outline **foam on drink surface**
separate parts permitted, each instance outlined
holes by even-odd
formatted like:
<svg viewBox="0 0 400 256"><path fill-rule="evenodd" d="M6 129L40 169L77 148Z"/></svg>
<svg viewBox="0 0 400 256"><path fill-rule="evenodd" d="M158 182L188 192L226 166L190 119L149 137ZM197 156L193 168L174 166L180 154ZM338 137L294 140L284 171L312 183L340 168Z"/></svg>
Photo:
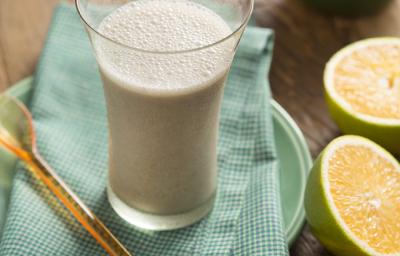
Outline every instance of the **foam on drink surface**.
<svg viewBox="0 0 400 256"><path fill-rule="evenodd" d="M230 35L232 31L225 21L211 10L198 4L185 0L164 1L160 0L139 0L128 3L117 9L107 16L100 24L98 30L104 35L121 44L119 45L99 37L95 38L94 43L101 69L109 77L120 85L138 87L145 89L169 90L176 90L209 84L214 80L225 74L230 64L233 54L234 40L230 39L202 50L189 51L185 53L164 53L195 49L212 44ZM134 50L121 45L126 45L139 50ZM151 51L155 53L144 52L142 51Z"/></svg>

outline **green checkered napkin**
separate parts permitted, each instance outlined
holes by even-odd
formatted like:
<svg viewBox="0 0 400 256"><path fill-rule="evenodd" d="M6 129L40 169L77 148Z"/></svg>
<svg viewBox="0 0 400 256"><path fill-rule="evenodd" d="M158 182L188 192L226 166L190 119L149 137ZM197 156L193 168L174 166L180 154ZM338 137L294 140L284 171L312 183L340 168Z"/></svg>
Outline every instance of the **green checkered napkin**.
<svg viewBox="0 0 400 256"><path fill-rule="evenodd" d="M272 52L272 32L266 29L248 28L244 35L231 70L224 95L221 118L219 145L219 185L215 206L210 215L193 226L175 231L161 232L144 232L132 228L114 213L107 200L106 191L108 143L104 99L97 67L86 34L74 8L63 3L56 9L46 44L41 56L34 83L34 91L30 107L32 111L37 132L39 150L43 156L58 173L130 250L139 256L152 255L287 255L279 197L278 167L275 152L269 102L270 94L266 79ZM104 250L93 239L52 196L25 171L19 166L14 182L8 214L0 247L0 255L106 255Z"/></svg>

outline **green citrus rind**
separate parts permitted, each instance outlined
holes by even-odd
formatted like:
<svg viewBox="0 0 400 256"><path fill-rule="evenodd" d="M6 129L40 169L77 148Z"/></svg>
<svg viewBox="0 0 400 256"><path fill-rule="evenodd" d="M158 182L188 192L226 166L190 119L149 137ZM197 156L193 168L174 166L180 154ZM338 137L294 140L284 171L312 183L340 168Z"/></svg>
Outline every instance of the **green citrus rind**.
<svg viewBox="0 0 400 256"><path fill-rule="evenodd" d="M400 171L400 166L394 157L382 147L370 140L359 136L351 135L344 135L333 140L320 154L314 163L308 178L305 194L305 202L306 218L310 226L313 233L329 251L339 256L375 256L382 255L369 248L364 242L357 239L344 223L341 218L335 207L328 188L327 171L326 164L331 152L337 147L337 144L345 141L354 142L358 141L369 145L377 151L384 155L396 165ZM400 253L394 255L400 255Z"/></svg>
<svg viewBox="0 0 400 256"><path fill-rule="evenodd" d="M381 145L395 155L400 156L400 121L393 123L387 123L369 119L352 111L339 102L339 100L333 95L334 93L332 82L333 69L341 58L343 56L355 49L373 43L397 42L400 46L400 38L384 37L386 38L375 38L363 40L349 45L339 51L330 59L325 68L324 75L324 79L325 97L328 107L331 116L338 126L341 131L346 134L350 134L359 135L370 139Z"/></svg>

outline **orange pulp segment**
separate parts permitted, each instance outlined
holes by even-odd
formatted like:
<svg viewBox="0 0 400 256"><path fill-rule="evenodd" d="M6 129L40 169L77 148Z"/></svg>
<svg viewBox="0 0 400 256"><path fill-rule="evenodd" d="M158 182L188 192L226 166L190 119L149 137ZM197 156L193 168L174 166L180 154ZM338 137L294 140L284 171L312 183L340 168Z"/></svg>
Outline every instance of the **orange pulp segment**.
<svg viewBox="0 0 400 256"><path fill-rule="evenodd" d="M339 97L347 103L351 108L355 112L369 116L387 119L400 119L400 40L392 41L388 40L387 42L382 42L378 44L367 44L357 47L341 58L336 65L333 76L334 89Z"/></svg>
<svg viewBox="0 0 400 256"><path fill-rule="evenodd" d="M371 148L364 145L349 145L347 144L337 148L332 154L328 161L328 173L329 189L335 206L337 211L344 223L357 239L364 241L371 248L381 254L400 253L400 172L395 165L382 154L378 153Z"/></svg>

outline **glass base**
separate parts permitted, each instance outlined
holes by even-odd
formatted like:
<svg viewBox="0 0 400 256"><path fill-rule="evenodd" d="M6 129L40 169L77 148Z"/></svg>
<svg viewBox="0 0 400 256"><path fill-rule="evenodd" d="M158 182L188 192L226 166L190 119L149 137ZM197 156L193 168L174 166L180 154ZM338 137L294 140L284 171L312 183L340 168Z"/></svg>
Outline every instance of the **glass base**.
<svg viewBox="0 0 400 256"><path fill-rule="evenodd" d="M108 184L107 191L108 199L112 207L117 214L123 219L129 223L141 229L158 231L167 230L171 230L185 227L190 225L198 221L208 214L211 210L213 206L215 195L214 195L208 200L203 204L196 208L188 212L183 213L174 215L157 215L140 211L129 206L122 201L117 196L112 190Z"/></svg>

